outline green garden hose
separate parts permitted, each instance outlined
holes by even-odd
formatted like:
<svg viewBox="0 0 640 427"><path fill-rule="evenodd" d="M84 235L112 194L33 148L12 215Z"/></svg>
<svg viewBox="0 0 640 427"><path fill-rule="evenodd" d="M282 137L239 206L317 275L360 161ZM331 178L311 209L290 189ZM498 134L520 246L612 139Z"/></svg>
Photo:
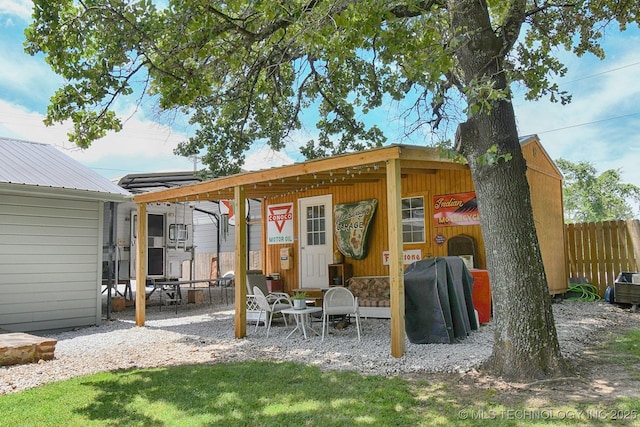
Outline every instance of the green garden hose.
<svg viewBox="0 0 640 427"><path fill-rule="evenodd" d="M578 294L578 296L566 298L566 300L574 301L578 300L581 301L597 301L601 299L598 292L597 288L593 284L587 283L580 283L574 284L570 283L567 289L567 293Z"/></svg>

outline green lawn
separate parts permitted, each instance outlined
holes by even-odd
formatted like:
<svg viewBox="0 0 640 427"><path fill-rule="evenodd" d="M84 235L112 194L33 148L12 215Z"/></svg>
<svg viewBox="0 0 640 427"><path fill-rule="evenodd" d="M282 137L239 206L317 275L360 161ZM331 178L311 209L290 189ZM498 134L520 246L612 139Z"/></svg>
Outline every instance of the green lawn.
<svg viewBox="0 0 640 427"><path fill-rule="evenodd" d="M0 396L0 426L289 426L472 426L549 425L596 426L610 424L640 426L640 398L624 398L609 402L591 401L558 401L534 407L525 395L515 398L501 395L498 390L478 388L470 391L450 381L429 381L429 377L411 379L365 376L352 372L322 372L315 367L288 363L264 362L243 362L228 364L181 366L153 369L139 369L102 373L51 384L22 392ZM638 376L640 330L619 337L606 348L607 353L614 353L630 370L630 377ZM612 420L617 413L622 420Z"/></svg>

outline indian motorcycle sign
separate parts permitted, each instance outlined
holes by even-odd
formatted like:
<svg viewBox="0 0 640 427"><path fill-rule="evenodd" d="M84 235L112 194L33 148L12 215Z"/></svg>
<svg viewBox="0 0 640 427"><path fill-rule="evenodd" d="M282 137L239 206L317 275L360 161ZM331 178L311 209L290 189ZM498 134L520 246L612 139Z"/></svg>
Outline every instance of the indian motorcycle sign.
<svg viewBox="0 0 640 427"><path fill-rule="evenodd" d="M433 197L434 227L456 226L479 225L479 214L475 192L467 192L465 193L460 193L444 195L438 195Z"/></svg>
<svg viewBox="0 0 640 427"><path fill-rule="evenodd" d="M286 203L288 204L270 205L267 208L268 213L267 236L267 244L288 244L294 242L293 209L293 203Z"/></svg>

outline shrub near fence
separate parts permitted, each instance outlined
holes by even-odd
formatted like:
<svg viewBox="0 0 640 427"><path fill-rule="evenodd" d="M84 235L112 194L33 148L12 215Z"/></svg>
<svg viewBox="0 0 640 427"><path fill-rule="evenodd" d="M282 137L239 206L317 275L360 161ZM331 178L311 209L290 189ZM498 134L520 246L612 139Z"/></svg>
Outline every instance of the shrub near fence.
<svg viewBox="0 0 640 427"><path fill-rule="evenodd" d="M625 221L621 220L592 223L569 224L565 225L565 238L569 277L575 279L586 278L591 283L596 286L601 297L604 297L607 286L612 286L619 273L623 271L640 271L640 221L636 219Z"/></svg>

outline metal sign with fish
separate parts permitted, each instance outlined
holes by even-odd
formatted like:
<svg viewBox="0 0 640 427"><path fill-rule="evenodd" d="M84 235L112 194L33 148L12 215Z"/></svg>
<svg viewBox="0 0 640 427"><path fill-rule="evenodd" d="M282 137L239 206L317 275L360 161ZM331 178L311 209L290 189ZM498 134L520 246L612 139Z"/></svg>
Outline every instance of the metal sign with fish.
<svg viewBox="0 0 640 427"><path fill-rule="evenodd" d="M434 227L480 225L479 214L475 192L460 193L443 195L433 196Z"/></svg>

